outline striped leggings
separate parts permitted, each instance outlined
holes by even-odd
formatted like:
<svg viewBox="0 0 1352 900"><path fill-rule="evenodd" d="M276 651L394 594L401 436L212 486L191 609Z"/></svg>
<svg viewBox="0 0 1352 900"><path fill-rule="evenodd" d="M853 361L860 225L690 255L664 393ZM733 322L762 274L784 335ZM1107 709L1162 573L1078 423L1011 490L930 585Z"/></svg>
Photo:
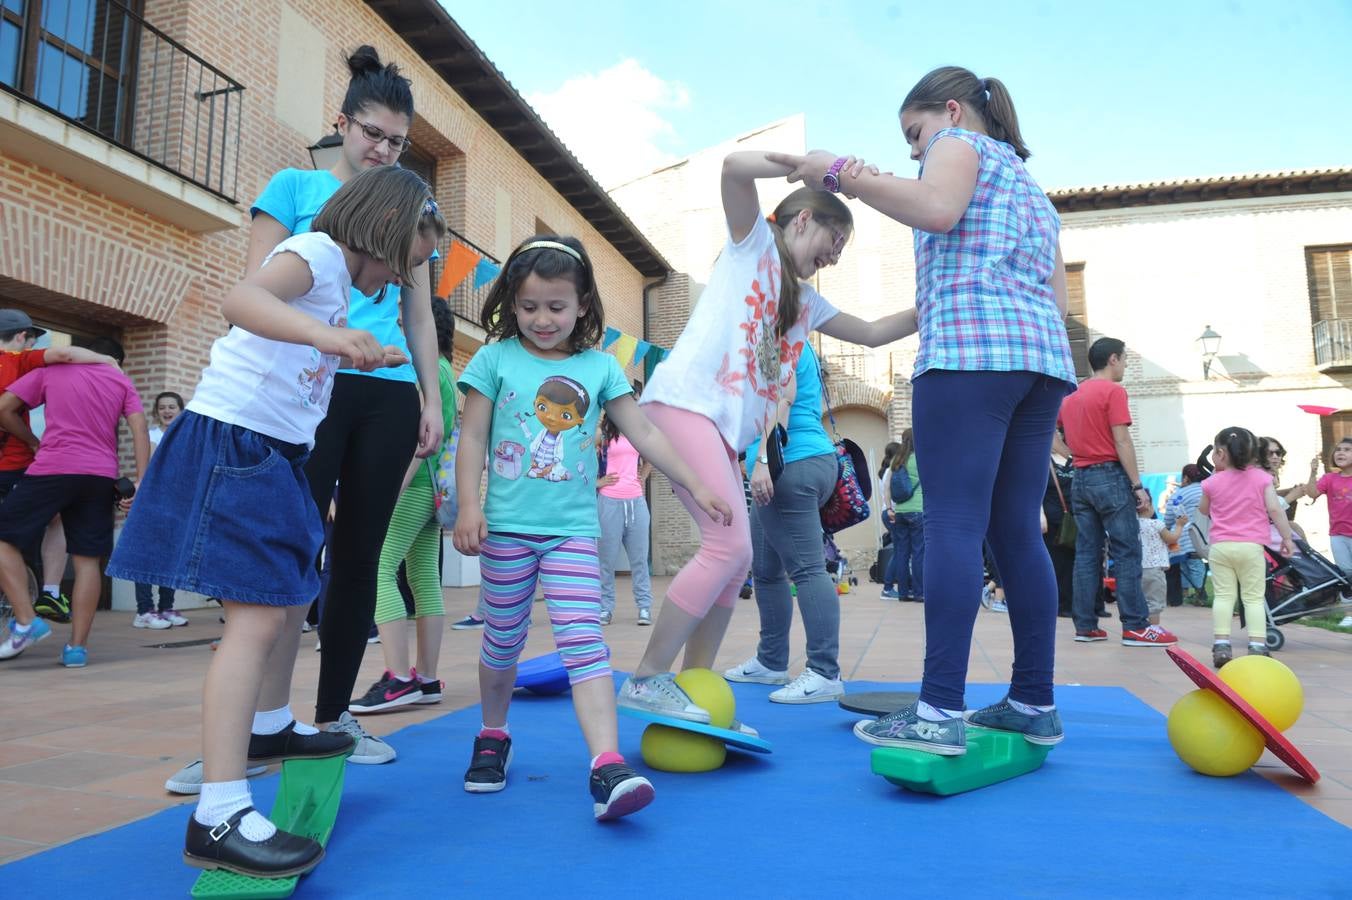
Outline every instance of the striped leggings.
<svg viewBox="0 0 1352 900"><path fill-rule="evenodd" d="M406 612L403 598L398 588L397 575L400 563L404 562L417 618L444 615L443 596L438 562L442 529L436 519L432 482L426 466L420 465L406 490L400 496L392 515L379 558L374 622L382 624L406 618Z"/></svg>
<svg viewBox="0 0 1352 900"><path fill-rule="evenodd" d="M506 670L515 665L526 642L537 580L542 584L557 647L572 684L611 675L608 649L603 640L599 620L601 606L597 539L592 537L554 537L508 533L490 533L481 545L480 567L485 625L481 653L481 664L496 670Z"/></svg>

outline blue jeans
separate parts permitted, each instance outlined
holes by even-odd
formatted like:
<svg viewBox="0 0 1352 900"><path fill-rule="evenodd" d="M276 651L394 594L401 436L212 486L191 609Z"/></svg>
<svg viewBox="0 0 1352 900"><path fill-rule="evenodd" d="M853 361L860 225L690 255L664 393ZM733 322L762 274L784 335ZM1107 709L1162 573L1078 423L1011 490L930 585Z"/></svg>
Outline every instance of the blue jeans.
<svg viewBox="0 0 1352 900"><path fill-rule="evenodd" d="M1116 462L1077 469L1072 484L1071 506L1078 530L1074 576L1073 617L1077 631L1090 631L1099 628L1094 608L1095 600L1102 583L1105 536L1109 555L1113 562L1119 615L1124 630L1139 630L1148 627L1148 610L1141 583L1141 547L1135 495L1124 469Z"/></svg>
<svg viewBox="0 0 1352 900"><path fill-rule="evenodd" d="M924 598L924 579L923 574L925 559L924 516L922 512L896 513L889 527L893 550L884 575L883 589L894 586L901 597Z"/></svg>
<svg viewBox="0 0 1352 900"><path fill-rule="evenodd" d="M761 625L757 656L762 665L779 672L789 668L789 634L793 616L793 601L789 588L790 578L795 585L807 643L807 666L827 679L839 678L839 596L825 568L823 533L819 510L833 492L839 468L834 454L825 454L787 463L774 486L774 498L767 506L752 506L751 523L755 593Z"/></svg>
<svg viewBox="0 0 1352 900"><path fill-rule="evenodd" d="M138 615L151 612L155 608L152 593L153 589L152 585L144 583L135 583L135 595ZM174 608L175 592L172 588L160 586L158 590L159 594L158 612L165 612Z"/></svg>
<svg viewBox="0 0 1352 900"><path fill-rule="evenodd" d="M921 699L940 709L964 709L964 693L972 634L983 587L983 541L987 539L1003 574L1015 652L1009 697L1033 705L1053 704L1053 677L1057 599L1053 569L1041 532L1040 515L1054 426L1061 402L1072 385L1032 372L967 372L930 370L914 380L913 421L920 477L925 489L924 531L926 554L924 565L926 653Z"/></svg>

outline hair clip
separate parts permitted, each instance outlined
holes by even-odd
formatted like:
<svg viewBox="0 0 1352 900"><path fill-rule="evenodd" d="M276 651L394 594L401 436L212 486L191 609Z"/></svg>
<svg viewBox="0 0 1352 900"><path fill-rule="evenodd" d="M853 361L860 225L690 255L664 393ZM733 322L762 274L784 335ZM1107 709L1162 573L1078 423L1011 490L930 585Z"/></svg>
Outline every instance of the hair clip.
<svg viewBox="0 0 1352 900"><path fill-rule="evenodd" d="M439 207L433 198L429 196L426 200L422 210L422 216L439 215Z"/></svg>

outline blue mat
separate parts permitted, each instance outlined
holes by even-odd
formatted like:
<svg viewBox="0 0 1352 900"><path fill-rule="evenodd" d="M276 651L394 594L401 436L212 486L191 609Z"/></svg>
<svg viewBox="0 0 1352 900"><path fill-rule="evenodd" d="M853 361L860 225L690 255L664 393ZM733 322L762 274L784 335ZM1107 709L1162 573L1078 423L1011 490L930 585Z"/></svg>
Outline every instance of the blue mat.
<svg viewBox="0 0 1352 900"><path fill-rule="evenodd" d="M602 826L593 821L585 773L586 753L568 698L515 697L511 719L516 746L508 787L501 794L469 795L461 785L479 715L476 707L400 731L391 738L401 757L391 766L349 766L344 802L325 862L299 885L297 898L522 897L818 897L860 892L981 896L1213 897L1230 888L1252 895L1348 897L1347 859L1352 858L1352 832L1253 773L1230 779L1200 777L1180 763L1167 744L1163 717L1120 688L1060 687L1057 694L1069 736L1037 773L948 799L906 792L869 773L869 749L849 733L856 716L830 704L787 706L768 703L763 685L734 685L740 716L775 744L771 757L730 752L724 769L701 775L648 774L658 790L653 806L628 819ZM185 897L197 872L180 863L181 842L191 804L3 866L0 877L5 896ZM620 717L621 750L637 763L642 722ZM259 807L270 808L278 778L251 781ZM994 702L1003 689L973 685L968 703ZM950 868L955 874L933 883L920 874L927 867ZM854 683L855 691L915 686Z"/></svg>

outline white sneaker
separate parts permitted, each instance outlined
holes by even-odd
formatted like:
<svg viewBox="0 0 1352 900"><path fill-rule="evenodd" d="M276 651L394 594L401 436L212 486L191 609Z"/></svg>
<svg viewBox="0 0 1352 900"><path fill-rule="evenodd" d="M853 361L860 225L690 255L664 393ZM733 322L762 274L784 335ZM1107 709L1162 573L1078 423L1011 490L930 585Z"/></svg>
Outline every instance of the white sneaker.
<svg viewBox="0 0 1352 900"><path fill-rule="evenodd" d="M756 683L774 685L784 685L789 683L788 671L770 670L759 662L758 657L754 656L737 666L729 669L723 673L726 680L743 683Z"/></svg>
<svg viewBox="0 0 1352 900"><path fill-rule="evenodd" d="M629 677L622 686L617 699L617 705L707 725L711 721L709 712L695 704L676 682L672 673L665 673L643 678Z"/></svg>
<svg viewBox="0 0 1352 900"><path fill-rule="evenodd" d="M188 619L173 609L163 611L158 614L161 619L168 622L172 626L186 626L190 624Z"/></svg>
<svg viewBox="0 0 1352 900"><path fill-rule="evenodd" d="M350 712L344 711L336 722L330 723L324 730L330 733L346 733L358 740L352 755L348 757L348 763L373 765L391 762L397 758L396 751L386 742L368 733Z"/></svg>
<svg viewBox="0 0 1352 900"><path fill-rule="evenodd" d="M1352 615L1348 615L1343 618L1339 623L1338 627L1343 628L1352 628Z"/></svg>
<svg viewBox="0 0 1352 900"><path fill-rule="evenodd" d="M199 759L186 765L165 782L165 789L170 792L179 794L192 795L200 794L203 780L203 761ZM246 778L254 777L262 774L267 771L267 766L260 765L246 768Z"/></svg>
<svg viewBox="0 0 1352 900"><path fill-rule="evenodd" d="M773 702L791 704L801 704L827 702L837 699L845 694L843 682L838 679L828 679L811 669L805 669L796 679L785 687L771 693L768 698Z"/></svg>
<svg viewBox="0 0 1352 900"><path fill-rule="evenodd" d="M134 628L143 629L164 630L172 627L172 623L166 619L161 618L156 612L148 612L139 614L133 619L132 625Z"/></svg>
<svg viewBox="0 0 1352 900"><path fill-rule="evenodd" d="M650 610L646 609L641 609L638 611L637 622L638 626L650 626L652 623Z"/></svg>

